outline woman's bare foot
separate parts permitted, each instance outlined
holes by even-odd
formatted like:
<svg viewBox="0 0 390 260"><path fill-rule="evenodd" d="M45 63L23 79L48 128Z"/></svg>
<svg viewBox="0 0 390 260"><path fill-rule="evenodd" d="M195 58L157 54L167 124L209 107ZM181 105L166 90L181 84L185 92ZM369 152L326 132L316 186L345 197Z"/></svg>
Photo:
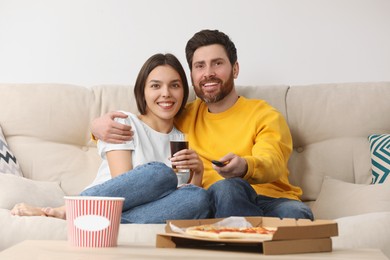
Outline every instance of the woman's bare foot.
<svg viewBox="0 0 390 260"><path fill-rule="evenodd" d="M32 206L24 203L18 203L11 209L11 213L12 215L23 216L47 216L43 210L39 207Z"/></svg>
<svg viewBox="0 0 390 260"><path fill-rule="evenodd" d="M66 219L66 213L65 206L54 208L49 207L43 208L33 206L23 203L17 203L11 211L12 216L13 215L22 216L42 216L53 217L62 219Z"/></svg>
<svg viewBox="0 0 390 260"><path fill-rule="evenodd" d="M50 207L42 208L42 211L49 217L53 217L62 219L66 219L66 211L65 206L60 206L62 207L52 208Z"/></svg>

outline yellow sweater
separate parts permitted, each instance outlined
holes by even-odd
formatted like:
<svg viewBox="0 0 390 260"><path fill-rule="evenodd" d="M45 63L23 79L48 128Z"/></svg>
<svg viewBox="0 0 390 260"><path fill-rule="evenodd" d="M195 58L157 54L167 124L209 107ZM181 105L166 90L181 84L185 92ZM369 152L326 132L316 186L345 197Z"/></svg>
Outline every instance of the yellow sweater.
<svg viewBox="0 0 390 260"><path fill-rule="evenodd" d="M203 161L205 170L202 184L206 189L219 180L224 179L212 168L211 160L217 160L230 152L245 158L248 165L248 170L244 178L251 184L258 194L276 198L281 197L298 200L302 193L301 189L290 184L288 178L289 172L287 168L287 163L292 150L292 138L287 123L281 114L263 100L257 100L240 97L233 107L221 113L209 113L206 104L199 99L187 105L185 111L175 121L176 127L181 131L189 134L189 146L197 152Z"/></svg>

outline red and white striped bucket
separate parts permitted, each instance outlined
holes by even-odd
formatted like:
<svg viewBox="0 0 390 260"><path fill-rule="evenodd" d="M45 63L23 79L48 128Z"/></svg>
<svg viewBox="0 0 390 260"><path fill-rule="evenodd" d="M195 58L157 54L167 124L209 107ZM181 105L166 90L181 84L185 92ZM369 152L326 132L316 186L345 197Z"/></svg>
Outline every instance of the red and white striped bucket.
<svg viewBox="0 0 390 260"><path fill-rule="evenodd" d="M79 247L113 247L117 246L118 234L124 198L118 197L105 197L83 196L65 196L66 216L68 228L68 240L71 245Z"/></svg>

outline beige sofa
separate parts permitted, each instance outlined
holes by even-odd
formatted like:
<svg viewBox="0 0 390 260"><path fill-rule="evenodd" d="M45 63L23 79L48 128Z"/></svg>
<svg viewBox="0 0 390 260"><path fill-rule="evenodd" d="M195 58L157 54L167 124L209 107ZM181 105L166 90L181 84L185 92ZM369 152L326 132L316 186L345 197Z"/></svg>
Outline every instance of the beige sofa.
<svg viewBox="0 0 390 260"><path fill-rule="evenodd" d="M379 248L389 257L390 251L387 246L390 242L390 178L386 183L369 185L371 178L371 158L368 135L390 133L390 122L388 115L390 108L390 83L349 83L300 86L237 86L239 93L251 98L265 99L285 115L293 134L294 150L289 164L291 182L303 188L304 194L302 199L312 206L316 218L335 219L339 225L339 236L332 239L334 248L342 247ZM121 109L136 112L136 107L130 86L116 85L105 85L89 87L55 84L0 84L0 125L10 153L17 158L23 177L0 173L0 251L26 239L66 239L66 221L44 217L25 217L11 216L9 211L15 203L23 201L41 206L55 206L63 204L63 196L77 194L93 180L100 163L95 144L90 139L90 123L92 119L109 111ZM155 244L155 232L162 232L165 226L161 224L146 225L130 224L121 224L119 242L135 242L145 244ZM18 170L16 165L8 172L14 172ZM0 149L6 149L4 145Z"/></svg>

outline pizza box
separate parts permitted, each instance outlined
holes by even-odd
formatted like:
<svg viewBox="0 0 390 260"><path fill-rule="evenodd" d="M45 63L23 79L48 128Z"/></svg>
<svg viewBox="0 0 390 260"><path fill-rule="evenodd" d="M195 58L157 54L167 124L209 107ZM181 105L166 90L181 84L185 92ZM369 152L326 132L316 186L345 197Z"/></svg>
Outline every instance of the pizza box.
<svg viewBox="0 0 390 260"><path fill-rule="evenodd" d="M244 219L252 224L252 226L276 227L277 229L271 239L255 239L251 238L239 239L222 239L198 237L173 231L171 225L176 227L183 228L200 225L204 225L216 223L224 219L175 220L168 220L165 229L166 233L158 233L156 239L156 248L175 248L180 247L210 249L214 249L257 252L269 255L320 252L328 252L332 251L332 245L331 236L338 236L338 227L336 222L329 220L321 220L293 219L283 218L285 219L266 217L245 217Z"/></svg>

